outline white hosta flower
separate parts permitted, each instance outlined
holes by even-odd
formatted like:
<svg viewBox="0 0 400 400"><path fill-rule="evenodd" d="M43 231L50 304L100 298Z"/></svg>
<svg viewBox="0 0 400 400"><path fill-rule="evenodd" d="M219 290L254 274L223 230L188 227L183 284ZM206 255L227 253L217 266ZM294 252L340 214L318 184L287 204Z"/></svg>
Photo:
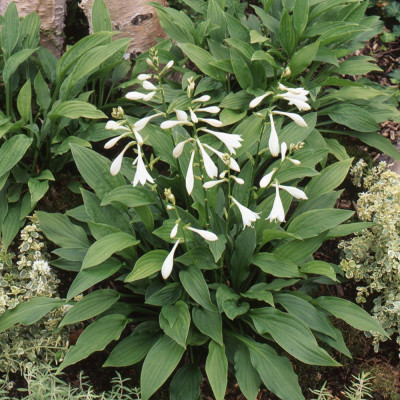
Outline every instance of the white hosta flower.
<svg viewBox="0 0 400 400"><path fill-rule="evenodd" d="M163 279L167 279L170 275L172 271L173 267L173 265L174 255L177 247L180 242L179 238L174 245L170 252L164 261L162 265L161 272Z"/></svg>
<svg viewBox="0 0 400 400"><path fill-rule="evenodd" d="M289 93L289 94L282 95L281 97L289 102L288 104L290 105L294 105L301 111L307 111L311 109L311 107L303 98L303 96L294 95Z"/></svg>
<svg viewBox="0 0 400 400"><path fill-rule="evenodd" d="M204 112L208 113L215 114L220 112L220 108L216 106L208 106L210 107L199 108L195 111L200 112Z"/></svg>
<svg viewBox="0 0 400 400"><path fill-rule="evenodd" d="M208 241L216 241L218 240L218 236L215 234L209 231L197 229L189 226L189 227L186 228L191 231L196 233Z"/></svg>
<svg viewBox="0 0 400 400"><path fill-rule="evenodd" d="M287 146L286 142L282 142L281 147L281 153L282 163L286 158Z"/></svg>
<svg viewBox="0 0 400 400"><path fill-rule="evenodd" d="M223 179L221 179L213 181L209 181L204 183L203 186L205 189L209 189L224 182L227 182L227 179L225 178Z"/></svg>
<svg viewBox="0 0 400 400"><path fill-rule="evenodd" d="M187 121L172 120L168 120L163 122L162 122L160 126L161 129L169 129L174 127L178 125L193 125L192 123Z"/></svg>
<svg viewBox="0 0 400 400"><path fill-rule="evenodd" d="M244 230L246 226L252 227L252 223L259 219L259 213L254 212L249 209L238 202L235 198L231 197L233 202L238 208L241 214L242 217L243 227Z"/></svg>
<svg viewBox="0 0 400 400"><path fill-rule="evenodd" d="M272 155L272 156L277 157L279 154L280 149L279 148L279 139L276 130L272 114L269 114L271 126L271 133L269 139L269 149Z"/></svg>
<svg viewBox="0 0 400 400"><path fill-rule="evenodd" d="M143 98L144 101L148 101L152 99L155 96L156 92L157 91L153 91L149 93L145 96Z"/></svg>
<svg viewBox="0 0 400 400"><path fill-rule="evenodd" d="M207 133L211 134L219 139L227 147L231 154L236 154L235 149L237 149L241 147L241 143L239 142L243 141L243 140L240 135L236 134L224 133L215 131L205 128L198 129Z"/></svg>
<svg viewBox="0 0 400 400"><path fill-rule="evenodd" d="M129 131L129 128L126 127L121 125L122 124L112 120L109 120L106 124L105 129L110 130L124 130Z"/></svg>
<svg viewBox="0 0 400 400"><path fill-rule="evenodd" d="M180 157L181 153L182 154L185 144L195 139L191 138L190 138L181 142L176 145L173 151L173 156L176 158Z"/></svg>
<svg viewBox="0 0 400 400"><path fill-rule="evenodd" d="M110 174L114 176L118 174L121 168L124 155L127 150L132 146L133 142L131 142L127 144L121 152L115 159L112 163L110 169Z"/></svg>
<svg viewBox="0 0 400 400"><path fill-rule="evenodd" d="M277 184L276 189L276 195L274 201L273 206L269 215L266 219L269 219L271 223L272 222L277 220L281 222L285 222L285 214L282 202L279 193L279 189Z"/></svg>
<svg viewBox="0 0 400 400"><path fill-rule="evenodd" d="M189 110L192 122L197 123L198 123L198 118L196 114L195 114L191 108L189 108Z"/></svg>
<svg viewBox="0 0 400 400"><path fill-rule="evenodd" d="M288 157L288 160L293 163L293 164L297 166L301 164L302 163L298 160Z"/></svg>
<svg viewBox="0 0 400 400"><path fill-rule="evenodd" d="M193 164L194 160L195 150L193 150L191 156L187 172L185 181L186 185L186 189L189 195L191 195L192 192L194 187L194 179Z"/></svg>
<svg viewBox="0 0 400 400"><path fill-rule="evenodd" d="M218 168L204 149L200 141L197 138L197 143L199 147L204 164L204 167L208 176L212 179L217 176L218 176Z"/></svg>
<svg viewBox="0 0 400 400"><path fill-rule="evenodd" d="M205 123L210 125L214 127L219 127L223 126L223 123L220 121L215 119L209 118L198 118L198 120Z"/></svg>
<svg viewBox="0 0 400 400"><path fill-rule="evenodd" d="M171 68L172 68L172 67L174 64L174 60L171 60L166 64L165 69L167 70Z"/></svg>
<svg viewBox="0 0 400 400"><path fill-rule="evenodd" d="M170 237L171 239L175 238L175 235L176 237L178 231L179 223L177 222L174 226L170 233Z"/></svg>
<svg viewBox="0 0 400 400"><path fill-rule="evenodd" d="M231 178L237 183L241 185L242 185L246 182L241 178L237 177L233 175L231 175Z"/></svg>
<svg viewBox="0 0 400 400"><path fill-rule="evenodd" d="M295 113L284 112L280 111L272 111L272 114L282 115L290 118L299 126L303 127L307 127L308 126L304 119L299 115Z"/></svg>
<svg viewBox="0 0 400 400"><path fill-rule="evenodd" d="M127 136L131 133L129 132L125 132L124 134L120 135L109 140L104 146L105 149L109 149L113 147L118 141Z"/></svg>
<svg viewBox="0 0 400 400"><path fill-rule="evenodd" d="M263 100L265 98L272 94L274 92L269 91L264 94L255 98L250 102L249 107L250 108L254 108L258 106Z"/></svg>
<svg viewBox="0 0 400 400"><path fill-rule="evenodd" d="M282 185L278 185L274 184L271 186L277 187L286 191L294 197L298 199L305 200L309 199L303 191L295 187L288 186Z"/></svg>
<svg viewBox="0 0 400 400"><path fill-rule="evenodd" d="M144 141L143 140L143 139L139 132L136 131L136 129L133 130L137 143L141 146L142 146Z"/></svg>
<svg viewBox="0 0 400 400"><path fill-rule="evenodd" d="M132 100L143 100L146 95L146 94L135 91L131 91L133 92L128 92L125 96L127 99Z"/></svg>
<svg viewBox="0 0 400 400"><path fill-rule="evenodd" d="M142 83L142 85L144 89L152 91L157 90L157 87L152 83L150 81L144 80Z"/></svg>
<svg viewBox="0 0 400 400"><path fill-rule="evenodd" d="M137 77L138 80L144 81L152 78L152 75L150 74L139 74Z"/></svg>
<svg viewBox="0 0 400 400"><path fill-rule="evenodd" d="M290 93L296 95L300 95L307 96L309 93L310 92L301 87L295 88L290 88L280 83L279 82L278 86L280 90L289 92Z"/></svg>
<svg viewBox="0 0 400 400"><path fill-rule="evenodd" d="M193 98L192 103L200 102L203 103L201 102L206 102L210 100L211 98L212 97L208 95L204 95L196 99L194 99Z"/></svg>
<svg viewBox="0 0 400 400"><path fill-rule="evenodd" d="M138 155L135 161L134 160L134 164L136 164L136 171L133 182L133 186L135 187L140 182L141 185L145 185L146 181L151 182L149 183L154 183L154 181L150 174L149 174L143 161L141 150L141 146L137 145Z"/></svg>
<svg viewBox="0 0 400 400"><path fill-rule="evenodd" d="M235 159L231 157L227 154L225 154L208 145L204 143L202 145L216 154L224 163L226 165L231 169L237 172L240 172L240 168L238 164Z"/></svg>
<svg viewBox="0 0 400 400"><path fill-rule="evenodd" d="M137 121L134 125L134 129L137 131L139 131L145 128L145 127L148 123L151 120L162 115L164 115L164 113L158 113L150 116L148 116Z"/></svg>
<svg viewBox="0 0 400 400"><path fill-rule="evenodd" d="M275 167L274 169L264 176L260 181L260 187L263 188L267 187L271 181L273 176L275 173L277 169Z"/></svg>
<svg viewBox="0 0 400 400"><path fill-rule="evenodd" d="M186 112L182 110L174 109L174 111L176 114L178 120L181 121L187 122L188 120L188 116Z"/></svg>

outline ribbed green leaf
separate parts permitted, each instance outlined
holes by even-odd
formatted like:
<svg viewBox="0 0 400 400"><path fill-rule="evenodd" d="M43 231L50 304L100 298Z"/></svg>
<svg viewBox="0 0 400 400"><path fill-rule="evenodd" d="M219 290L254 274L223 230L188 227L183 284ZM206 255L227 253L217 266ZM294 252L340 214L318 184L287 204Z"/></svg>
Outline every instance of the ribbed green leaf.
<svg viewBox="0 0 400 400"><path fill-rule="evenodd" d="M226 356L224 347L220 345L214 341L210 341L209 347L208 356L207 355L205 370L216 400L224 400L227 383L228 362Z"/></svg>
<svg viewBox="0 0 400 400"><path fill-rule="evenodd" d="M50 110L49 117L52 119L63 117L74 119L77 119L82 117L91 119L108 118L103 112L99 110L93 105L82 101L76 100L71 100L58 103Z"/></svg>
<svg viewBox="0 0 400 400"><path fill-rule="evenodd" d="M8 140L4 142L0 149L0 176L2 176L12 169L21 159L25 153L32 143L32 139L27 136L21 134L13 136Z"/></svg>
<svg viewBox="0 0 400 400"><path fill-rule="evenodd" d="M104 0L95 0L93 4L91 12L92 14L92 28L94 33L98 32L105 31L111 32L112 30L110 14L108 10L107 6Z"/></svg>
<svg viewBox="0 0 400 400"><path fill-rule="evenodd" d="M125 279L125 282L133 282L137 280L143 279L155 273L160 271L163 263L168 254L168 252L164 250L152 250L139 258L135 264L134 269L128 275Z"/></svg>

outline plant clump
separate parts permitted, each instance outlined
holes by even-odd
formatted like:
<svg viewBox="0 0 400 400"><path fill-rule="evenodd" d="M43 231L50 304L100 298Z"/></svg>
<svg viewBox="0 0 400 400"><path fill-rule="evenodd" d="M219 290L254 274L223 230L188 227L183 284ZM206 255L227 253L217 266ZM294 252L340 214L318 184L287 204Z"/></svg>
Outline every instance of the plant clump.
<svg viewBox="0 0 400 400"><path fill-rule="evenodd" d="M19 304L38 297L58 297L57 289L60 281L48 263L48 256L36 215L34 215L28 225L21 231L17 257L11 252L0 248L0 315L6 311L14 308ZM51 313L45 318L32 325L27 326L16 325L0 334L0 371L5 373L22 371L28 362L47 361L53 359L60 360L67 345L67 329L53 333L66 310L62 308Z"/></svg>
<svg viewBox="0 0 400 400"><path fill-rule="evenodd" d="M367 164L361 159L351 171L355 185L364 188L365 192L361 193L357 204L358 216L361 221L372 222L373 226L357 234L351 239L340 243L344 256L341 265L347 277L361 283L357 288L357 303L366 303L368 296L374 296L372 313L390 335L399 334L400 330L400 184L399 177L396 173L389 170L387 164L383 161L373 168L367 169ZM375 351L379 349L379 342L387 340L384 336L374 332ZM397 343L400 343L400 336L397 336Z"/></svg>

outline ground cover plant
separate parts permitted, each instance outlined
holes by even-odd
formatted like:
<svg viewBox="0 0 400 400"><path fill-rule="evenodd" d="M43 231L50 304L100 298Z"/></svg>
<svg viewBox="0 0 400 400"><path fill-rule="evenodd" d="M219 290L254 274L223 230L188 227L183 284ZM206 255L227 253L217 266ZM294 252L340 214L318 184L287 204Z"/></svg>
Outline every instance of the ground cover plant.
<svg viewBox="0 0 400 400"><path fill-rule="evenodd" d="M334 320L341 319L357 329L385 337L389 334L360 307L331 293L345 279L341 266L315 259L313 255L328 239L349 235L371 226L371 222L354 222L353 212L334 208L352 161L344 145L329 136L333 122L345 128L333 132L352 135L399 158L391 143L377 134L378 123L399 116L394 90L384 89L365 78L351 79L345 76L377 69L368 57L346 58L382 27L376 17L364 17L365 1L263 1L249 12L240 1L184 1L197 12L193 23L187 14L157 6L162 24L175 42L164 40L136 60L130 80L118 86L126 94L114 105L109 121L80 130L84 123L70 126L65 158L72 157L80 174L82 205L63 213L38 212L40 227L54 246L52 265L77 274L63 299L38 297L20 304L0 316L1 333L19 324L28 326L68 304L69 308L58 328L84 322L85 329L66 354L57 373L101 350L106 350L105 369L141 364L141 398L147 400L168 380L170 399L199 399L202 377L206 377L216 400L224 399L229 377L236 380L246 399L256 399L261 384L281 399L303 399L307 394L302 391L292 364L294 359L314 366L339 366L331 349L350 357L350 353ZM106 33L111 40L111 23L103 1L97 0L98 35ZM106 140L102 154L89 148L90 133ZM74 69L85 59L93 60L88 54L79 60ZM101 54L98 47L91 54ZM72 80L73 71L64 82Z"/></svg>

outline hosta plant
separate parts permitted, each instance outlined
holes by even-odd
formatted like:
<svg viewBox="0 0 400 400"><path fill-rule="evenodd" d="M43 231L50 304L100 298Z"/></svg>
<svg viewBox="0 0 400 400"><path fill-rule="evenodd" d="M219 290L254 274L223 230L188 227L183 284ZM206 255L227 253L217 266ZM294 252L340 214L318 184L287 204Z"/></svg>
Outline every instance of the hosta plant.
<svg viewBox="0 0 400 400"><path fill-rule="evenodd" d="M130 40L120 39L112 42L111 24L102 0L96 0L93 10L94 32L66 50L59 60L46 49L39 45L40 20L36 12L20 19L14 2L10 3L1 24L0 72L2 83L0 87L0 188L0 225L2 242L6 249L24 222L25 218L49 189L49 183L71 158L69 144L74 143L90 147L90 142L103 139L89 121L107 117L96 106L102 107L110 97L113 89L129 70L130 62L122 59Z"/></svg>
<svg viewBox="0 0 400 400"><path fill-rule="evenodd" d="M116 136L105 144L106 149L119 149L113 162L85 147L72 145L72 153L79 171L91 190L82 189L83 205L62 214L39 213L40 224L47 237L60 247L53 252L59 257L53 265L78 272L64 301L50 299L22 304L0 317L0 331L18 323L29 324L64 303L73 305L59 326L88 320L88 325L59 367L59 371L122 338L113 348L103 366L118 367L141 363L141 399L149 399L171 375L170 399L198 400L199 386L205 372L216 400L224 399L230 370L247 399L255 399L261 383L282 399L295 400L304 398L288 355L308 364L335 366L339 365L326 350L329 346L350 356L340 332L332 323L332 317L341 318L360 330L385 332L364 310L347 300L317 293L320 285L336 285L341 270L335 265L314 259L313 254L326 239L347 234L361 228L356 224L340 224L352 217L352 212L333 208L341 192L335 190L345 177L352 161L348 158L323 168L319 164L328 154L313 134L316 117L314 113L286 112L283 105L291 103L300 110L309 110L309 91L280 81L246 106L254 109L262 103L266 106L237 124L223 119L218 102L193 76L184 77L180 91L176 82L167 82L174 62L161 63L156 50L148 60L149 71L139 75L140 88L125 95L127 99L147 105L151 112L139 119L127 116L122 108L116 109L106 128ZM102 281L106 281L77 302L70 300Z"/></svg>

